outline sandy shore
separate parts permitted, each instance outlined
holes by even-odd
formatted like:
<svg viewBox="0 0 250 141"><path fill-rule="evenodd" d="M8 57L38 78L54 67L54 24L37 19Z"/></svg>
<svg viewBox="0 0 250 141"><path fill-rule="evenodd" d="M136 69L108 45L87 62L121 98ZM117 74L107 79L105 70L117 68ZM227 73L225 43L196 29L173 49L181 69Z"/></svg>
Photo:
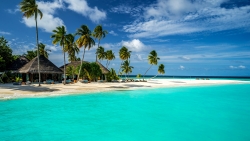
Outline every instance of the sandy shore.
<svg viewBox="0 0 250 141"><path fill-rule="evenodd" d="M0 99L8 99L28 97L40 97L53 96L73 94L78 94L98 92L105 91L120 90L143 89L151 88L170 87L194 86L210 85L231 84L233 84L250 83L248 82L233 80L198 80L176 79L155 79L153 80L148 80L148 82L128 82L124 83L120 82L113 82L115 83L107 82L102 83L92 82L87 84L81 83L69 84L65 85L61 84L42 84L42 86L38 87L38 84L24 85L3 84L0 84Z"/></svg>

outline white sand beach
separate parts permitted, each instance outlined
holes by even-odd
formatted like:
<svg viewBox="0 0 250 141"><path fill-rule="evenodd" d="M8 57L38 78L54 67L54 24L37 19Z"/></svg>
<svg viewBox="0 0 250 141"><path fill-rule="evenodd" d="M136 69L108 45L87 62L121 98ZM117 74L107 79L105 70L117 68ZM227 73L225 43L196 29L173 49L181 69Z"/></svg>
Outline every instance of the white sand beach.
<svg viewBox="0 0 250 141"><path fill-rule="evenodd" d="M54 96L74 94L83 94L97 92L117 90L121 90L144 89L153 88L168 87L172 87L195 86L212 85L231 84L239 84L250 83L245 81L231 80L199 80L177 79L152 79L154 80L149 80L146 82L106 82L102 83L96 82L87 83L87 84L83 83L67 84L68 85L58 84L42 84L39 88L38 84L24 85L13 85L12 83L6 84L0 84L0 99L9 99L29 97L39 97Z"/></svg>

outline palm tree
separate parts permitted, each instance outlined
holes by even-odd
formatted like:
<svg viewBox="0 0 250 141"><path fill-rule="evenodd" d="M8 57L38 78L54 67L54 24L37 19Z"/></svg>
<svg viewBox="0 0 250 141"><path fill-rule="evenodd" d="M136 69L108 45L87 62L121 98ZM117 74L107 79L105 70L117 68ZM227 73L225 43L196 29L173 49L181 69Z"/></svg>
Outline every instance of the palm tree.
<svg viewBox="0 0 250 141"><path fill-rule="evenodd" d="M77 29L76 35L77 35L81 36L76 40L76 43L78 46L80 48L84 46L84 50L83 55L81 62L81 67L80 67L77 80L79 80L79 78L81 71L84 58L86 48L88 48L88 50L93 46L95 45L95 42L91 36L91 32L87 26L86 25L82 25L79 29Z"/></svg>
<svg viewBox="0 0 250 141"><path fill-rule="evenodd" d="M113 52L111 51L113 50L107 50L105 59L107 59L106 67L108 68L108 66L110 63L110 61L115 59L115 56Z"/></svg>
<svg viewBox="0 0 250 141"><path fill-rule="evenodd" d="M44 57L48 58L49 54L47 51L52 51L44 48L46 47L43 43L39 43L38 47L39 45L39 53L42 55L44 55Z"/></svg>
<svg viewBox="0 0 250 141"><path fill-rule="evenodd" d="M154 49L153 51L151 51L148 57L148 61L150 61L148 63L152 65L147 69L147 70L143 76L143 81L144 79L144 77L148 71L153 65L157 65L158 64L158 60L160 60L160 57L159 59L157 53Z"/></svg>
<svg viewBox="0 0 250 141"><path fill-rule="evenodd" d="M107 33L108 35L108 31L104 30L103 29L101 25L100 25L96 26L96 28L94 30L93 37L96 39L98 39L98 49L99 47L100 41L103 37L104 39ZM96 51L96 60L96 62L98 57L97 56L98 56L97 53Z"/></svg>
<svg viewBox="0 0 250 141"><path fill-rule="evenodd" d="M100 45L97 49L97 56L99 60L102 60L106 58L106 53L103 47L101 46Z"/></svg>
<svg viewBox="0 0 250 141"><path fill-rule="evenodd" d="M120 70L122 66L124 60L128 60L129 59L131 55L131 51L127 51L129 50L124 46L119 50L119 56L122 61L121 64L119 71L120 74Z"/></svg>
<svg viewBox="0 0 250 141"><path fill-rule="evenodd" d="M22 13L23 11L23 16L27 18L33 17L34 15L36 26L36 40L38 51L37 49L38 62L38 66L39 82L39 87L40 85L40 78L41 80L40 71L40 63L39 54L39 50L38 33L37 20L37 16L40 15L40 19L42 19L43 13L38 9L38 5L36 4L36 0L23 0L20 4L20 9Z"/></svg>
<svg viewBox="0 0 250 141"><path fill-rule="evenodd" d="M80 53L79 52L79 49L74 41L75 39L74 35L73 34L70 34L66 35L66 40L64 50L64 52L68 52L68 57L70 62L78 60L77 59L76 54Z"/></svg>
<svg viewBox="0 0 250 141"><path fill-rule="evenodd" d="M67 74L72 75L73 80L74 79L74 75L77 74L77 68L73 66L67 66L66 70Z"/></svg>
<svg viewBox="0 0 250 141"><path fill-rule="evenodd" d="M23 57L24 55L27 59L31 60L37 56L37 52L32 50L31 51L27 51L27 54L23 54Z"/></svg>
<svg viewBox="0 0 250 141"><path fill-rule="evenodd" d="M158 74L155 75L155 76L150 79L153 79L154 78L159 74L165 74L164 66L165 67L163 64L160 64L158 67Z"/></svg>
<svg viewBox="0 0 250 141"><path fill-rule="evenodd" d="M65 56L64 46L66 42L66 31L64 26L57 26L59 27L55 27L57 28L51 32L55 33L52 35L51 34L51 38L53 38L55 39L51 42L54 44L55 44L59 43L60 45L61 47L62 45L62 50L64 54L64 86L66 83L66 72L65 63L66 65Z"/></svg>
<svg viewBox="0 0 250 141"><path fill-rule="evenodd" d="M125 60L122 65L122 67L121 67L123 72L127 75L130 73L132 73L132 69L135 67L130 66L130 61L126 60Z"/></svg>

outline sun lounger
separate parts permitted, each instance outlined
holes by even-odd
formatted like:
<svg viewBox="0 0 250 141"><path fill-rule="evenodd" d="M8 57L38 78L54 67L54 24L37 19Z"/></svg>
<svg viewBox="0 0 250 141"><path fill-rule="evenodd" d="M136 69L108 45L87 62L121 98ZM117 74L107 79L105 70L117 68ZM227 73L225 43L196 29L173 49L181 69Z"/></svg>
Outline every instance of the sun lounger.
<svg viewBox="0 0 250 141"><path fill-rule="evenodd" d="M110 82L120 82L117 80L113 80Z"/></svg>
<svg viewBox="0 0 250 141"><path fill-rule="evenodd" d="M86 80L80 80L81 83L88 83L90 81Z"/></svg>
<svg viewBox="0 0 250 141"><path fill-rule="evenodd" d="M54 80L49 80L51 79L45 81L42 83L47 84L54 84ZM66 81L67 81L67 80L66 79Z"/></svg>

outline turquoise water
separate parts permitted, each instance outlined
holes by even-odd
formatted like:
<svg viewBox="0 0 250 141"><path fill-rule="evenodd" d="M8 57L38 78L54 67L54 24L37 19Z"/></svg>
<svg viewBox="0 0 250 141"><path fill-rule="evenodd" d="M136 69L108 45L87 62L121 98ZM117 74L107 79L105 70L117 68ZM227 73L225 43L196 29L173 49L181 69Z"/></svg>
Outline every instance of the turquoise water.
<svg viewBox="0 0 250 141"><path fill-rule="evenodd" d="M231 85L192 87L166 88L147 90L123 91L118 91L98 93L93 94L40 98L30 98L0 101L0 141L12 141L57 140L64 141L73 140L96 141L250 141L250 84L240 84L238 85Z"/></svg>

